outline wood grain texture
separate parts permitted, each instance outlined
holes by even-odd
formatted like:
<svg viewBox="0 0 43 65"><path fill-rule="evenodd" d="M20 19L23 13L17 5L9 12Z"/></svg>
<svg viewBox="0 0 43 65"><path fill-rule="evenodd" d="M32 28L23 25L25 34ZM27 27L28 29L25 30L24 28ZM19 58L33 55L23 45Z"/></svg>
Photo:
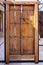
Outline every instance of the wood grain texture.
<svg viewBox="0 0 43 65"><path fill-rule="evenodd" d="M10 5L6 4L6 63L9 63L9 50L10 52L9 47L9 6Z"/></svg>
<svg viewBox="0 0 43 65"><path fill-rule="evenodd" d="M10 58L9 60L9 57L14 59L15 57L15 59L24 58L34 58L35 62L38 62L38 3L34 2L35 3L31 2L33 3L29 2L17 2L19 3L15 2L14 2L13 6L10 2L10 4L7 3L8 6L6 6L6 10L7 8L6 13L6 62L9 62ZM14 5L15 4L17 5Z"/></svg>
<svg viewBox="0 0 43 65"><path fill-rule="evenodd" d="M10 38L10 46L13 46L13 47L11 47L13 50L9 52L11 52L15 54L15 52L18 52L16 54L18 54L19 53L20 54L21 53L21 54L33 54L33 21L34 21L34 12L33 11L34 11L34 7L33 6L22 6L22 9L23 11L22 12L20 11L21 10L21 6L12 6L10 8L11 11L10 11L10 33L9 34L11 38ZM14 40L17 39L17 37L19 38L19 43L16 44L16 42L18 42L17 40ZM14 46L15 50L13 49ZM19 47L19 49L17 49ZM12 18L11 17L12 16ZM23 37L25 37L23 38ZM17 46L19 46L17 47ZM25 47L23 48L23 47ZM13 38L14 37L14 38ZM15 47L16 47L16 48ZM16 49L17 49L17 50Z"/></svg>
<svg viewBox="0 0 43 65"><path fill-rule="evenodd" d="M32 1L28 2L20 2L12 1L14 2L9 1L5 1L2 3L13 5L35 5L35 3L38 4L40 4L40 2L30 2Z"/></svg>
<svg viewBox="0 0 43 65"><path fill-rule="evenodd" d="M35 43L35 62L38 62L38 4L35 4L35 41L34 39Z"/></svg>
<svg viewBox="0 0 43 65"><path fill-rule="evenodd" d="M34 55L10 55L10 60L11 58L14 59L33 59L34 57Z"/></svg>

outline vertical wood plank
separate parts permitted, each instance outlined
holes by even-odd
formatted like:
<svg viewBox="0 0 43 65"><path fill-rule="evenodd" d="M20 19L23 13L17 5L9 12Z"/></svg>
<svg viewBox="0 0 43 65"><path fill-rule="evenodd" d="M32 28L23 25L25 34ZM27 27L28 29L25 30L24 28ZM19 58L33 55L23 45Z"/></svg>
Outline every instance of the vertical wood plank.
<svg viewBox="0 0 43 65"><path fill-rule="evenodd" d="M35 43L35 63L38 63L38 4L36 2L35 7L35 13L34 11L35 15L35 41L34 39Z"/></svg>
<svg viewBox="0 0 43 65"><path fill-rule="evenodd" d="M9 63L9 6L10 5L6 4L6 63Z"/></svg>

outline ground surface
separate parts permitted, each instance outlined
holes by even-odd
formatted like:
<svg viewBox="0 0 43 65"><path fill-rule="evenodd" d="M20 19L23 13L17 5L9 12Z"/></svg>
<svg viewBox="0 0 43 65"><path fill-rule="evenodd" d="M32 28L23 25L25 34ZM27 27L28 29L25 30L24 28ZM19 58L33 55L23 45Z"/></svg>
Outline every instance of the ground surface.
<svg viewBox="0 0 43 65"><path fill-rule="evenodd" d="M3 63L0 63L0 65L43 65L43 61L42 63L34 64L36 63L11 63L7 64Z"/></svg>

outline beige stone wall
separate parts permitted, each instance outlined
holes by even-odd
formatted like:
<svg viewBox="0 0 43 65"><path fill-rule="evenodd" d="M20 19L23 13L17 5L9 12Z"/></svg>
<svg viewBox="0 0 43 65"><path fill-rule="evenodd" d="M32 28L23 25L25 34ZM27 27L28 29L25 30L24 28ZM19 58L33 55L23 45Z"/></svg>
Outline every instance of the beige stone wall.
<svg viewBox="0 0 43 65"><path fill-rule="evenodd" d="M0 37L3 37L4 35L4 12L3 15L3 32L0 32ZM0 9L3 13L4 11L4 7L0 5ZM4 0L0 0L0 3L4 4L3 3Z"/></svg>
<svg viewBox="0 0 43 65"><path fill-rule="evenodd" d="M4 11L3 5L2 7L0 4L0 10L3 11ZM0 0L0 3L4 4L3 3L4 0Z"/></svg>

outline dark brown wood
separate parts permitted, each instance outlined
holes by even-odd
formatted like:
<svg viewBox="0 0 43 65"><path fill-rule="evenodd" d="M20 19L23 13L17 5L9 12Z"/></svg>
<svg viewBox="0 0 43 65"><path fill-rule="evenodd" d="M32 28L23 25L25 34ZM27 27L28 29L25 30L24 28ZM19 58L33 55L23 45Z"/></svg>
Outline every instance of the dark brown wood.
<svg viewBox="0 0 43 65"><path fill-rule="evenodd" d="M40 11L39 16L39 33L40 31L39 35L40 33L40 38L43 38L43 11Z"/></svg>

